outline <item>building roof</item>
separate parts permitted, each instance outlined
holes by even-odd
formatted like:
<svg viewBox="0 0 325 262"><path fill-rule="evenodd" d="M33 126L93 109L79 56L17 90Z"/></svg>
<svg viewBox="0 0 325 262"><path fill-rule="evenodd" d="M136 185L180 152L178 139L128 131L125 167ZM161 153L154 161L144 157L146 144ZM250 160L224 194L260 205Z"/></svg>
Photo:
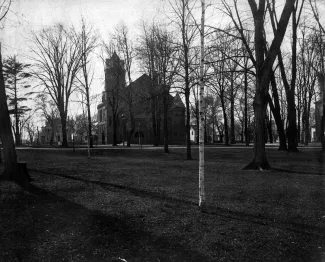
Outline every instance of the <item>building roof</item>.
<svg viewBox="0 0 325 262"><path fill-rule="evenodd" d="M173 97L173 101L172 108L185 108L185 106L180 97L179 93L176 93L175 97Z"/></svg>

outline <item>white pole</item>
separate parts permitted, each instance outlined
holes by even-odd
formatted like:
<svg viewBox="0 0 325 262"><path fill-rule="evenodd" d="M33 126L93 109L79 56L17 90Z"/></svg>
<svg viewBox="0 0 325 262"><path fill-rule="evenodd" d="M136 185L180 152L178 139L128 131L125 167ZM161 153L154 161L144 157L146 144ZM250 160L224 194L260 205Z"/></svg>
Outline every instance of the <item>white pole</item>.
<svg viewBox="0 0 325 262"><path fill-rule="evenodd" d="M201 33L200 31L201 39L201 49L200 72L200 90L199 97L200 95L199 102L199 114L200 118L199 125L199 208L203 208L205 204L205 200L204 177L204 126L205 122L204 111L204 55L205 57L204 50L204 33L205 11L205 0L201 0L202 15L201 16Z"/></svg>

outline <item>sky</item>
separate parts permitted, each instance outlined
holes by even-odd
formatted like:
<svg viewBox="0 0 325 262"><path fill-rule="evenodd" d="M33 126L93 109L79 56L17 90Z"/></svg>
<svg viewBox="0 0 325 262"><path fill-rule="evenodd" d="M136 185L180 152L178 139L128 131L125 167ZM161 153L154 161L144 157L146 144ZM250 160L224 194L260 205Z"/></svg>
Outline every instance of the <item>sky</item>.
<svg viewBox="0 0 325 262"><path fill-rule="evenodd" d="M18 54L18 60L22 62L28 61L30 45L30 31L38 31L59 22L68 25L73 25L80 28L80 21L82 16L97 30L102 40L109 41L109 33L113 31L116 25L123 22L130 28L131 34L139 31L141 21L151 21L159 12L159 0L13 0L12 6L6 18L3 29L0 32L0 39L2 47L2 53L4 58L10 55ZM103 91L104 69L100 59L94 59L94 64L95 72L92 90L92 94L98 94ZM72 110L81 113L81 109L80 105L72 105ZM93 104L92 112L96 112L97 105L100 101Z"/></svg>
<svg viewBox="0 0 325 262"><path fill-rule="evenodd" d="M9 55L18 54L18 59L22 62L28 61L30 45L29 35L31 31L36 31L59 22L68 25L74 24L77 28L82 16L97 30L103 41L109 41L109 34L117 24L124 22L129 28L131 32L135 35L139 32L140 26L142 21L149 21L162 19L166 19L165 12L162 3L168 1L158 0L12 0L13 2L10 11L7 16L3 29L0 29L0 38L2 49L2 53L4 57ZM97 59L94 64L95 72L92 90L92 94L99 94L103 90L104 70L101 60ZM228 21L219 15L214 14L210 16L208 24L215 23L215 25L220 25L220 20ZM241 13L245 15L250 15L249 7L246 1L242 0L240 8L243 11L248 9L248 13ZM219 0L211 0L217 10L220 5L216 4ZM93 104L92 112L95 113L98 102ZM284 0L277 0L281 9ZM80 109L75 104L73 109L80 113ZM321 14L325 13L323 8ZM270 31L271 36L274 34Z"/></svg>

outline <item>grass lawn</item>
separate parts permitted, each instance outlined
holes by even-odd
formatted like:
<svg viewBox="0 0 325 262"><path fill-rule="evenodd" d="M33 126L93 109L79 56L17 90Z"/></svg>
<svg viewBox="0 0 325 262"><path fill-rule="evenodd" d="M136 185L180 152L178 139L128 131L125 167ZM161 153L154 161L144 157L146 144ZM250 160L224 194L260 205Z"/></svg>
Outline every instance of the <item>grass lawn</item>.
<svg viewBox="0 0 325 262"><path fill-rule="evenodd" d="M31 191L27 193L11 182L0 182L0 261L118 261L118 257L130 261L320 261L325 260L325 168L317 159L319 149L301 149L301 153L291 154L279 152L274 148L267 150L269 162L274 169L267 171L244 171L240 170L252 159L252 148L224 148L206 148L206 176L205 181L208 210L202 214L198 208L198 149L193 149L193 161L185 161L185 149L172 148L168 156L160 150L110 149L92 151L93 159L87 159L85 150L79 150L75 153L70 150L36 150L30 149L18 151L19 159L27 162L34 182Z"/></svg>

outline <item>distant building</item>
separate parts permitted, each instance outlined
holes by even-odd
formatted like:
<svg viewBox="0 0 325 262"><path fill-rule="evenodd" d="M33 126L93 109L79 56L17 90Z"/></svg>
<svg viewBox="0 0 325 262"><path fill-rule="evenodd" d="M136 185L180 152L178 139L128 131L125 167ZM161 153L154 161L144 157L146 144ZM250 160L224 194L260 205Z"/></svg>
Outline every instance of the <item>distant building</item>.
<svg viewBox="0 0 325 262"><path fill-rule="evenodd" d="M163 144L163 115L162 94L153 96L149 93L159 86L153 82L149 76L145 74L137 79L130 85L126 87L125 79L124 61L119 59L115 51L111 58L106 60L105 73L105 89L102 94L102 101L97 107L98 123L97 128L98 140L98 144L112 144L113 140L113 114L112 105L114 105L114 97L118 92L120 96L127 91L132 92L133 96L133 112L135 123L135 129L131 138L131 143L153 144L157 139L159 144ZM168 101L168 138L169 144L185 144L185 107L179 95L177 93L174 97L169 94ZM131 128L130 120L128 118L128 107L123 99L119 99L119 106L117 126L117 142L127 141L127 135ZM157 111L159 114L154 116L151 107L153 102L157 103ZM156 132L158 137L155 136L153 130L154 130L153 119L155 119Z"/></svg>
<svg viewBox="0 0 325 262"><path fill-rule="evenodd" d="M58 144L62 143L63 137L62 132L62 128L61 119L59 118L55 118L52 123L47 122L46 120L45 126L41 127L41 130L39 130L39 135L40 143L45 144L49 143L50 144L52 143L57 145ZM72 142L72 123L70 119L68 117L67 122L67 138L68 142ZM34 138L37 139L38 135L37 133Z"/></svg>

